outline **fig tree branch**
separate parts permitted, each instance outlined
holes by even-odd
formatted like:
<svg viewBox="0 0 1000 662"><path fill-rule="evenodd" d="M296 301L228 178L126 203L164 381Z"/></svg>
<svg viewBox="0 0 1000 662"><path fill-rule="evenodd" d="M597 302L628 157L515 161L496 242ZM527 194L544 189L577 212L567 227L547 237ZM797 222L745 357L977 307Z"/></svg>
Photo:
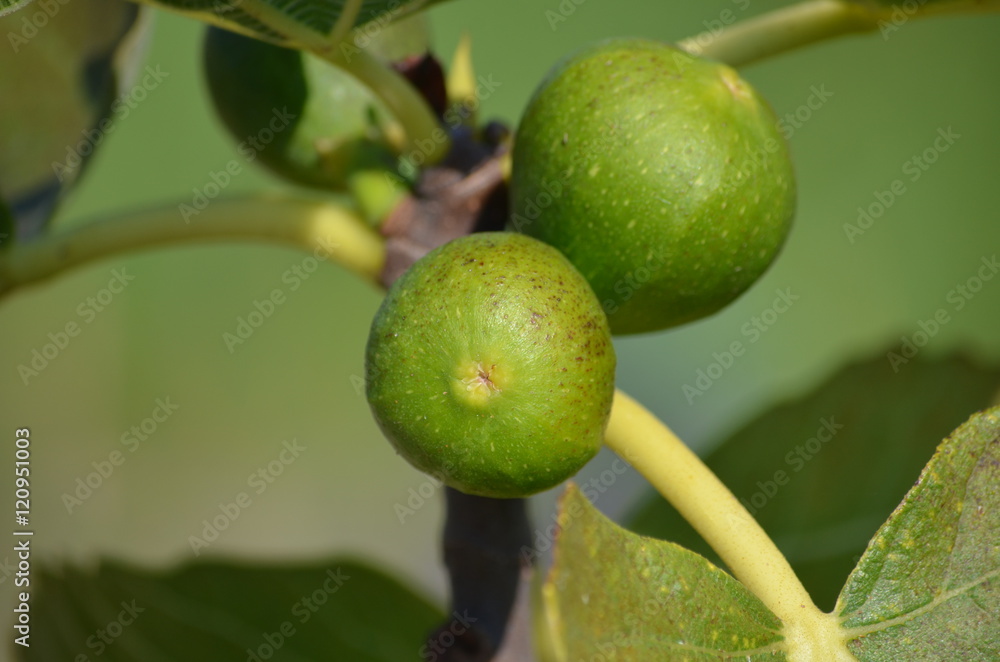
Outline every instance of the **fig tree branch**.
<svg viewBox="0 0 1000 662"><path fill-rule="evenodd" d="M312 252L318 252L376 285L385 260L384 240L367 226L354 211L331 202L278 196L254 196L215 201L186 221L175 205L101 220L60 232L55 232L36 241L15 245L0 255L0 296L25 285L40 282L83 264L137 250L209 242L256 241L281 243Z"/></svg>

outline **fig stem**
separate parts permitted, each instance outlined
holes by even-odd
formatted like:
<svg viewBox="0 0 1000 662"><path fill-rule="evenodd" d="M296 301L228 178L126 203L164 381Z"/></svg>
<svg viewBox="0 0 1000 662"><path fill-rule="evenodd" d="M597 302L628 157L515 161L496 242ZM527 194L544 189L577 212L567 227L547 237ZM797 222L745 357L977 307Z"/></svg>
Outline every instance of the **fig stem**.
<svg viewBox="0 0 1000 662"><path fill-rule="evenodd" d="M722 62L734 67L744 66L766 58L827 39L848 34L868 32L887 27L898 29L898 17L893 17L898 8L888 3L862 2L858 0L805 0L737 23L713 32L704 32L679 42L678 46L689 53ZM965 14L997 11L1000 6L996 1L970 0L956 0L946 3L929 3L913 11L907 11L906 16L923 17L938 14Z"/></svg>
<svg viewBox="0 0 1000 662"><path fill-rule="evenodd" d="M332 28L328 37L328 41L333 44L338 44L345 39L348 33L355 25L359 14L363 5L363 0L347 0L342 7L341 12Z"/></svg>
<svg viewBox="0 0 1000 662"><path fill-rule="evenodd" d="M0 255L0 297L21 286L39 282L76 266L137 250L172 245L219 241L247 240L284 243L332 260L376 285L385 261L384 241L354 211L328 201L301 199L272 195L216 200L186 222L175 205L103 219L49 235L32 242L12 246Z"/></svg>
<svg viewBox="0 0 1000 662"><path fill-rule="evenodd" d="M425 165L434 165L450 151L450 141L430 106L415 88L399 73L387 66L365 50L354 45L344 48L343 39L349 31L343 29L339 22L331 35L321 34L262 0L242 0L240 10L255 18L286 38L295 47L303 49L349 73L371 90L385 105L401 126L403 140L396 146L399 152L423 152ZM422 150L419 145L429 145L429 151Z"/></svg>
<svg viewBox="0 0 1000 662"><path fill-rule="evenodd" d="M782 553L759 525L715 474L659 419L622 391L616 390L610 420L605 433L605 444L638 470L679 512L718 554L734 576L761 600L784 624L785 646L791 660L829 660L838 662L856 660L846 649L844 633L835 616L822 612L814 603Z"/></svg>
<svg viewBox="0 0 1000 662"><path fill-rule="evenodd" d="M451 149L451 140L427 102L413 86L400 74L387 66L366 51L354 49L351 53L328 51L318 54L332 64L343 69L367 86L385 105L402 126L406 139L394 147L405 156L421 156L422 160L417 162L427 166L440 162ZM393 140L391 131L386 133L388 139Z"/></svg>
<svg viewBox="0 0 1000 662"><path fill-rule="evenodd" d="M823 40L847 34L878 30L880 21L885 20L892 9L879 11L877 7L848 0L806 0L796 4L741 21L714 33L705 32L682 41L677 45L691 54L723 62L734 67L744 66L762 59Z"/></svg>

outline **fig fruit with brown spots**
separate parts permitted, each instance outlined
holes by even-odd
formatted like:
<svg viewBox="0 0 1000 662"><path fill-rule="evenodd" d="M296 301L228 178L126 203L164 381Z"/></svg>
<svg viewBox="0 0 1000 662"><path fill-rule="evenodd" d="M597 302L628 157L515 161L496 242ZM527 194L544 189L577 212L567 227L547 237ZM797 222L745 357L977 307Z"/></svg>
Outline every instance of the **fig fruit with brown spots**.
<svg viewBox="0 0 1000 662"><path fill-rule="evenodd" d="M378 424L399 453L418 469L433 475L451 487L470 494L501 498L523 497L551 488L576 473L601 447L614 392L615 356L605 314L587 282L561 253L540 241L516 233L496 232L464 236L428 253L392 285L372 324L366 352L367 397Z"/></svg>

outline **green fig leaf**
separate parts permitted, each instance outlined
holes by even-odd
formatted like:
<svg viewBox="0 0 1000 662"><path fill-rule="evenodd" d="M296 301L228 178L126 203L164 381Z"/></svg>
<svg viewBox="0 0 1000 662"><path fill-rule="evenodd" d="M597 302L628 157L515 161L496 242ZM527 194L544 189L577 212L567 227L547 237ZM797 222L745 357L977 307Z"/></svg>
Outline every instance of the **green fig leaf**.
<svg viewBox="0 0 1000 662"><path fill-rule="evenodd" d="M642 537L619 527L599 513L573 484L563 496L558 520L560 528L556 544L555 563L542 590L545 608L543 629L558 660L601 660L636 661L684 659L694 661L727 659L776 661L788 659L782 650L781 622L743 585L699 555L668 542Z"/></svg>
<svg viewBox="0 0 1000 662"><path fill-rule="evenodd" d="M78 181L92 155L115 126L114 122L130 111L126 96L135 78L150 22L142 18L147 12L124 0L91 0L87 2L53 2L44 8L40 3L0 18L0 31L11 48L0 49L0 98L3 104L3 120L0 124L0 194L14 219L17 239L24 242L40 234L73 184ZM40 92L39 81L44 81L44 93Z"/></svg>
<svg viewBox="0 0 1000 662"><path fill-rule="evenodd" d="M104 562L94 571L71 567L38 569L38 588L31 592L31 647L14 646L22 662L49 662L53 660L98 660L109 662L176 660L235 662L254 660L295 661L336 659L363 662L393 662L415 659L429 632L443 617L439 610L394 579L370 567L345 559L311 564L255 565L218 561L198 562L164 572L137 569L115 562Z"/></svg>
<svg viewBox="0 0 1000 662"><path fill-rule="evenodd" d="M1000 370L981 368L960 357L929 362L912 360L895 371L883 354L872 361L847 367L813 392L796 401L776 407L741 428L708 455L705 462L740 499L782 550L820 608L829 610L874 533L897 506L941 441L974 411L992 405L1000 382ZM643 534L674 541L721 563L700 537L661 496L654 494L624 521L629 528Z"/></svg>
<svg viewBox="0 0 1000 662"><path fill-rule="evenodd" d="M329 48L337 47L340 40L347 36L352 28L374 24L369 32L376 33L394 21L412 15L441 0L154 0L135 0L145 4L173 11L236 32L290 48L307 49L308 45L302 38L302 34L309 34L309 40L324 40ZM345 48L367 47L361 43L363 35L359 35L358 46L344 44Z"/></svg>
<svg viewBox="0 0 1000 662"><path fill-rule="evenodd" d="M33 0L0 0L0 17L2 17L15 12L25 7L33 2Z"/></svg>
<svg viewBox="0 0 1000 662"><path fill-rule="evenodd" d="M850 577L838 601L837 610L850 637L849 649L862 662L895 662L901 660L957 660L972 662L1000 659L1000 457L1000 407L975 415L942 444L913 488L871 542L860 563Z"/></svg>
<svg viewBox="0 0 1000 662"><path fill-rule="evenodd" d="M874 536L838 599L836 610L849 651L860 662L896 662L900 660L954 660L986 662L1000 658L1000 405L973 416L943 441L903 500ZM597 513L578 489L571 486L561 504L554 566L542 590L544 610L537 628L551 660L561 662L601 655L606 659L784 659L779 621L742 585L698 555L676 545L627 532ZM848 493L846 480L837 494Z"/></svg>

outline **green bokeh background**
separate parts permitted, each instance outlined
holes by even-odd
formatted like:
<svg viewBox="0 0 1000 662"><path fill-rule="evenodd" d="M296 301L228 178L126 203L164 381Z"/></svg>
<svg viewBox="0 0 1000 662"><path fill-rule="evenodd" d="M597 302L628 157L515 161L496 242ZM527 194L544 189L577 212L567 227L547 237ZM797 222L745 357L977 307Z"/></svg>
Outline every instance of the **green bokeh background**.
<svg viewBox="0 0 1000 662"><path fill-rule="evenodd" d="M9 439L18 426L32 430L34 560L91 559L100 553L160 565L192 558L188 538L240 491L249 491L254 501L204 554L261 558L304 558L350 551L383 562L433 596L444 597L444 575L438 561L442 509L439 491L401 523L396 509L430 480L404 463L380 437L360 390L364 342L380 293L334 265L324 265L292 293L280 276L306 256L294 250L256 245L218 245L167 249L101 261L0 301L0 434ZM908 22L892 34L843 38L750 67L744 73L783 117L806 103L814 86L833 94L790 138L801 187L797 223L777 264L750 292L720 314L675 331L619 340L619 385L663 417L691 445L702 450L765 406L808 389L844 363L882 352L947 303L947 292L975 274L981 259L1000 252L997 108L1000 104L998 18L976 16ZM200 71L200 23L160 14L148 62L171 74L109 137L57 224L59 230L108 213L187 200L237 153L209 106ZM559 12L558 0L455 0L431 11L438 53L448 58L463 30L471 34L476 71L500 84L481 112L514 124L535 85L558 58L597 38L634 35L673 41L698 32L726 10L749 17L781 3L720 1L679 3L561 2L574 12L553 26L545 12ZM961 349L983 360L1000 361L1000 278L993 278L921 351L930 357ZM114 268L128 270L136 279L37 377L24 385L16 368L69 321L79 321L75 307L106 285ZM288 301L232 354L221 339L275 287L285 289ZM68 515L61 497L114 450L124 450L126 460L84 504ZM748 349L705 394L689 405L681 389L737 339ZM896 179L904 179L907 191L851 245L842 228ZM308 449L259 496L246 484L249 475L278 457L283 440L296 439ZM132 454L118 440L152 413L155 399L168 397L181 408ZM770 305L779 287L801 297L755 344L740 329ZM940 127L962 136L914 183L902 171L903 164L932 145ZM596 504L615 517L646 487L632 472L618 480ZM250 166L225 191L229 194L282 189L285 184ZM583 479L599 474L613 459L604 452L584 471ZM552 493L535 499L536 517L549 519ZM4 487L0 504L12 508L10 489ZM9 600L12 582L4 576L0 588Z"/></svg>

